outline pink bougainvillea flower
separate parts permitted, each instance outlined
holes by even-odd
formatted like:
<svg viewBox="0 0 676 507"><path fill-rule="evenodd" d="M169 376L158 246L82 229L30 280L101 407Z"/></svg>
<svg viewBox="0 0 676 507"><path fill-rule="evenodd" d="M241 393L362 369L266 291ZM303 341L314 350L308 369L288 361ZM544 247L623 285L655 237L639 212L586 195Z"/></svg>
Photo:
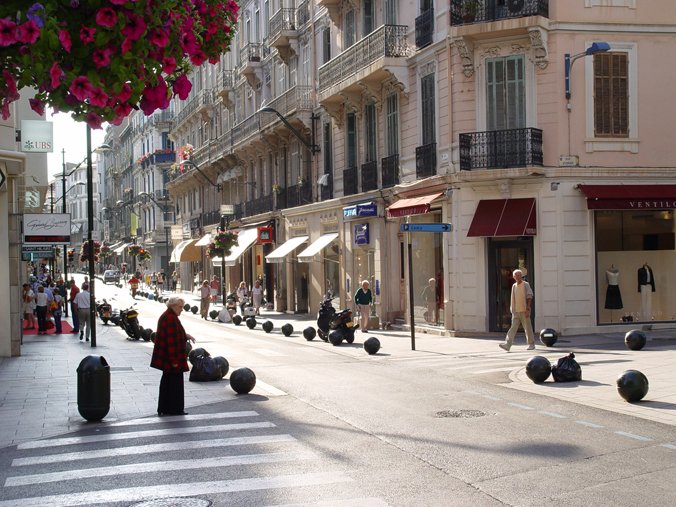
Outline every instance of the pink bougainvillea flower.
<svg viewBox="0 0 676 507"><path fill-rule="evenodd" d="M102 26L108 28L112 28L117 22L118 17L116 12L110 7L101 7L97 12L96 17L96 21L97 25Z"/></svg>
<svg viewBox="0 0 676 507"><path fill-rule="evenodd" d="M9 96L18 96L18 93L16 81L12 74L6 69L2 71L2 77L5 82L6 94ZM0 85L2 82L0 80Z"/></svg>
<svg viewBox="0 0 676 507"><path fill-rule="evenodd" d="M162 69L165 74L172 74L176 68L177 65L175 59L172 57L164 57L162 60Z"/></svg>
<svg viewBox="0 0 676 507"><path fill-rule="evenodd" d="M182 47L187 54L192 54L198 49L198 45L194 33L190 31L184 31L181 35L180 39L180 43Z"/></svg>
<svg viewBox="0 0 676 507"><path fill-rule="evenodd" d="M91 111L87 113L85 121L89 126L90 128L95 129L101 129L102 127L102 118L96 113Z"/></svg>
<svg viewBox="0 0 676 507"><path fill-rule="evenodd" d="M129 0L109 0L110 3L116 5L123 5Z"/></svg>
<svg viewBox="0 0 676 507"><path fill-rule="evenodd" d="M98 107L106 107L108 99L108 95L100 88L94 88L90 96L89 103Z"/></svg>
<svg viewBox="0 0 676 507"><path fill-rule="evenodd" d="M164 109L169 106L168 91L167 84L161 76L158 79L158 84L155 86L147 86L142 93L142 97L139 105L145 114L149 115L157 109Z"/></svg>
<svg viewBox="0 0 676 507"><path fill-rule="evenodd" d="M106 48L104 49L99 49L95 50L92 56L92 60L97 68L98 69L110 66L111 56L114 52L110 49Z"/></svg>
<svg viewBox="0 0 676 507"><path fill-rule="evenodd" d="M25 44L34 44L40 36L40 30L37 24L33 20L29 20L28 22L22 24L17 27L17 40Z"/></svg>
<svg viewBox="0 0 676 507"><path fill-rule="evenodd" d="M95 38L96 28L83 26L80 30L80 39L84 44L88 44L94 42Z"/></svg>
<svg viewBox="0 0 676 507"><path fill-rule="evenodd" d="M163 48L167 46L169 42L169 38L167 32L160 28L155 28L150 34L149 41L154 45L159 48Z"/></svg>
<svg viewBox="0 0 676 507"><path fill-rule="evenodd" d="M62 46L67 53L70 53L72 47L72 43L70 33L66 30L61 29L63 30L59 30L58 34L58 38Z"/></svg>
<svg viewBox="0 0 676 507"><path fill-rule="evenodd" d="M185 100L188 96L192 88L192 84L184 73L177 78L173 84L172 89L175 94L182 100Z"/></svg>
<svg viewBox="0 0 676 507"><path fill-rule="evenodd" d="M125 38L121 46L121 54L124 55L130 51L131 50L133 41L129 38L127 38L129 37Z"/></svg>
<svg viewBox="0 0 676 507"><path fill-rule="evenodd" d="M0 116L1 116L3 120L7 120L10 116L10 112L9 107L10 102L7 98L1 102L0 103Z"/></svg>
<svg viewBox="0 0 676 507"><path fill-rule="evenodd" d="M30 100L29 98L29 103L32 110L38 114L38 115L43 116L45 112L44 104L39 99L31 98Z"/></svg>
<svg viewBox="0 0 676 507"><path fill-rule="evenodd" d="M190 60L193 65L198 66L205 62L207 59L207 55L200 49L198 49L190 55Z"/></svg>
<svg viewBox="0 0 676 507"><path fill-rule="evenodd" d="M17 39L17 26L15 25L17 24L6 18L0 18L0 47L4 47L9 46L16 43Z"/></svg>
<svg viewBox="0 0 676 507"><path fill-rule="evenodd" d="M116 114L120 117L124 118L129 115L132 110L133 109L131 105L125 102L126 103L121 103L114 107L114 110Z"/></svg>
<svg viewBox="0 0 676 507"><path fill-rule="evenodd" d="M143 17L135 14L128 14L126 20L126 24L122 31L125 36L133 41L140 39L146 31L147 25Z"/></svg>
<svg viewBox="0 0 676 507"><path fill-rule="evenodd" d="M121 90L115 96L115 97L118 101L123 103L128 101L131 97L132 93L132 90L128 83L124 83L122 86Z"/></svg>
<svg viewBox="0 0 676 507"><path fill-rule="evenodd" d="M60 85L62 77L62 71L57 62L54 62L51 67L49 73L50 73L51 85L52 89L56 88Z"/></svg>
<svg viewBox="0 0 676 507"><path fill-rule="evenodd" d="M73 80L69 89L72 95L79 101L83 101L91 97L93 91L93 87L89 80L86 76L78 76Z"/></svg>

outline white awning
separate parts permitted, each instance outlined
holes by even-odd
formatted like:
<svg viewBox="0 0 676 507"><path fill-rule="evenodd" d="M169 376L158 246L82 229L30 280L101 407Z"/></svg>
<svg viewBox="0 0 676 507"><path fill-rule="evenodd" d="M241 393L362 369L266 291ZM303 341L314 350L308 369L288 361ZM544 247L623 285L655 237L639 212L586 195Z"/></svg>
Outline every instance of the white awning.
<svg viewBox="0 0 676 507"><path fill-rule="evenodd" d="M285 257L302 244L306 242L310 238L307 236L297 236L299 237L294 237L288 240L273 251L265 257L268 263L279 263L283 262Z"/></svg>
<svg viewBox="0 0 676 507"><path fill-rule="evenodd" d="M132 243L123 243L116 248L112 251L116 254L120 254Z"/></svg>
<svg viewBox="0 0 676 507"><path fill-rule="evenodd" d="M299 262L311 262L314 256L322 250L338 237L338 233L329 233L321 236L300 253L298 254L297 258Z"/></svg>
<svg viewBox="0 0 676 507"><path fill-rule="evenodd" d="M201 249L195 245L197 240L193 239L181 241L172 252L170 259L170 263L197 261L201 260Z"/></svg>
<svg viewBox="0 0 676 507"><path fill-rule="evenodd" d="M211 242L211 233L207 233L209 234L206 234L195 243L196 246L201 247L208 246Z"/></svg>
<svg viewBox="0 0 676 507"><path fill-rule="evenodd" d="M258 228L250 228L239 231L238 236L238 244L231 249L231 253L225 257L225 266L235 266L243 253L257 240L258 234ZM214 266L220 266L222 262L222 257L215 257L211 259Z"/></svg>

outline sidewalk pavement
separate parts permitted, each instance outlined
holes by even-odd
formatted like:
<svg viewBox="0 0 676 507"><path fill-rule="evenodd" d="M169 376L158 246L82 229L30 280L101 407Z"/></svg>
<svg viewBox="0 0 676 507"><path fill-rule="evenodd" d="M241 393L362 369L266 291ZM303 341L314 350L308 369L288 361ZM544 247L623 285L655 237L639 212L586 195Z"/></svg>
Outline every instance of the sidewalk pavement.
<svg viewBox="0 0 676 507"><path fill-rule="evenodd" d="M554 347L548 348L537 342L537 351L527 351L522 337L508 354L497 347L502 338L496 336L471 338L439 336L416 331L416 351L411 350L410 331L395 330L374 330L368 335L358 335L357 342L368 336L377 336L389 357L410 358L431 355L457 361L459 355L501 359L514 366L504 387L521 390L676 426L676 330L647 331L648 342L643 351L633 351L626 349L621 332L588 336L561 337ZM149 367L153 343L126 341L122 329L97 321L97 348L92 348L73 334L24 337L21 356L0 359L0 447L80 429L89 424L79 415L77 407L77 366L86 355L99 355L105 357L111 369L111 406L105 421L125 420L156 414L158 388L161 372ZM572 350L582 367L583 378L581 382L558 384L551 379L543 384L534 384L525 376L525 364L532 355L544 355L553 363ZM644 401L631 404L624 401L616 391L615 378L626 369L638 369L648 376L651 388ZM186 408L233 399L236 394L219 383L197 383L185 381ZM264 310L262 318L273 320L276 328L287 322L292 324L297 333L316 322L310 315L291 315ZM280 392L260 379L254 392L272 397ZM181 319L199 319L199 315L184 313ZM182 294L192 305L195 298ZM215 328L232 324L212 323Z"/></svg>

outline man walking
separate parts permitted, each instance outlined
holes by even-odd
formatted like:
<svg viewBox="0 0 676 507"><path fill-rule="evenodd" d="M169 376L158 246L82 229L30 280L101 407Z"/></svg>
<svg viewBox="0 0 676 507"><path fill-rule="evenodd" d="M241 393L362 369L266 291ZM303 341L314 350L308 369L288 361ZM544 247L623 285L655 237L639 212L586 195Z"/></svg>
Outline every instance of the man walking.
<svg viewBox="0 0 676 507"><path fill-rule="evenodd" d="M80 331L78 313L75 302L75 299L80 290L76 284L74 278L71 278L70 285L70 298L72 323L73 328L72 333L76 334Z"/></svg>
<svg viewBox="0 0 676 507"><path fill-rule="evenodd" d="M89 285L86 283L82 285L82 289L76 296L74 302L74 309L78 314L78 318L80 325L80 340L83 341L84 330L86 324L86 341L89 342L90 340L91 326L94 324L91 322L90 307L90 300Z"/></svg>
<svg viewBox="0 0 676 507"><path fill-rule="evenodd" d="M512 346L514 338L519 328L521 324L525 332L528 345L527 350L535 350L533 331L531 325L530 316L533 297L533 292L528 282L523 279L523 274L521 270L517 269L513 271L514 283L511 290L511 299L510 310L512 314L512 324L507 334L505 342L499 344L499 347L508 352Z"/></svg>

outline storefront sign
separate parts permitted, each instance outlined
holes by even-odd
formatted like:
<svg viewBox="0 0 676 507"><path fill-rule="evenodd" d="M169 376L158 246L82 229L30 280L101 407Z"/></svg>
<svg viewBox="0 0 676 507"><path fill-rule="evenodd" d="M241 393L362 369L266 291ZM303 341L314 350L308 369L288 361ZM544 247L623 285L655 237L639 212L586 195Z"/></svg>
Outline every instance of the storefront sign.
<svg viewBox="0 0 676 507"><path fill-rule="evenodd" d="M53 126L52 122L37 120L21 120L21 151L26 152L42 153L53 152Z"/></svg>
<svg viewBox="0 0 676 507"><path fill-rule="evenodd" d="M263 227L258 227L257 233L258 237L258 243L273 243L273 230L272 226L265 226Z"/></svg>
<svg viewBox="0 0 676 507"><path fill-rule="evenodd" d="M354 245L369 245L369 223L363 224L356 224L354 227Z"/></svg>
<svg viewBox="0 0 676 507"><path fill-rule="evenodd" d="M187 222L182 224L182 237L184 240L191 239L191 231L190 224L191 223Z"/></svg>
<svg viewBox="0 0 676 507"><path fill-rule="evenodd" d="M182 240L183 238L183 230L182 225L172 225L171 228L171 239L174 240Z"/></svg>
<svg viewBox="0 0 676 507"><path fill-rule="evenodd" d="M24 232L23 243L26 244L36 243L41 244L70 244L71 220L70 214L24 214Z"/></svg>
<svg viewBox="0 0 676 507"><path fill-rule="evenodd" d="M377 205L372 201L370 202L366 202L342 208L343 210L344 218L365 217L373 217L378 215Z"/></svg>

